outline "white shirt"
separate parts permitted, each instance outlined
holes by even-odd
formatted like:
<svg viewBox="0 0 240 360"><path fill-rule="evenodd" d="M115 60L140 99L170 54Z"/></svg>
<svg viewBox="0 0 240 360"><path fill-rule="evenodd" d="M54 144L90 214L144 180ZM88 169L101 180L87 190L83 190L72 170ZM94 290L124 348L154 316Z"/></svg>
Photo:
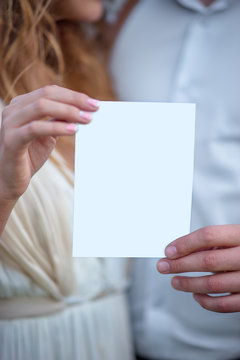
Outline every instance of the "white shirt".
<svg viewBox="0 0 240 360"><path fill-rule="evenodd" d="M111 70L116 90L120 100L138 101L158 101L197 102L195 166L192 217L192 230L211 224L223 224L240 223L240 73L239 69L240 59L240 0L217 0L210 7L206 7L196 0L142 0L134 9L121 30L113 50L111 62ZM170 283L171 276L158 274L156 270L156 259L135 259L133 269L133 281L131 295L133 326L138 354L154 359L189 360L226 360L240 357L240 314L222 314L210 312L203 309L192 298L192 294L179 292L172 289Z"/></svg>

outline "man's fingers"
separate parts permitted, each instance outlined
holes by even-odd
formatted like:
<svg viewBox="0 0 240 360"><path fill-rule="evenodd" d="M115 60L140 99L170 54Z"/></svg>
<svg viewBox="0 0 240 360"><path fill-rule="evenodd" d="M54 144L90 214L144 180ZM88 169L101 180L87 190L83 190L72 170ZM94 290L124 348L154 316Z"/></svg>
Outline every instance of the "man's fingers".
<svg viewBox="0 0 240 360"><path fill-rule="evenodd" d="M236 272L223 273L212 275L197 277L193 277L177 276L173 277L171 282L173 287L177 290L188 292L204 294L225 293L235 293L240 292L240 271L234 271Z"/></svg>
<svg viewBox="0 0 240 360"><path fill-rule="evenodd" d="M194 299L204 308L211 311L223 313L239 312L240 310L240 294L232 294L224 296L217 296L215 297L207 295L201 294L194 294Z"/></svg>
<svg viewBox="0 0 240 360"><path fill-rule="evenodd" d="M239 260L240 256L240 246L232 248L215 250L201 251L188 255L178 259L170 260L166 258L160 260L157 265L158 271L165 274L170 273L198 272L200 271L207 272L215 272L230 271L239 270L240 268Z"/></svg>
<svg viewBox="0 0 240 360"><path fill-rule="evenodd" d="M240 245L240 225L220 225L218 226L209 226L198 230L180 238L174 241L167 246L165 250L165 254L168 259L173 259L187 255L197 251L208 249L215 247L228 247Z"/></svg>

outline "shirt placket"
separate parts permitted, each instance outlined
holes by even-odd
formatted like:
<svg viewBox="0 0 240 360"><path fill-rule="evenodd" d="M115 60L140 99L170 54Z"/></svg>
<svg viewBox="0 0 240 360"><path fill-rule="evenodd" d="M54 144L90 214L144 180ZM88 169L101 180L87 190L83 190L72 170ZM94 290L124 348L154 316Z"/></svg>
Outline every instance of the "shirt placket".
<svg viewBox="0 0 240 360"><path fill-rule="evenodd" d="M197 102L198 97L197 93L200 87L200 79L199 75L201 67L205 60L205 56L204 49L206 49L205 43L207 40L207 31L208 15L196 15L186 29L181 48L176 63L176 68L172 80L169 95L169 101L180 102Z"/></svg>

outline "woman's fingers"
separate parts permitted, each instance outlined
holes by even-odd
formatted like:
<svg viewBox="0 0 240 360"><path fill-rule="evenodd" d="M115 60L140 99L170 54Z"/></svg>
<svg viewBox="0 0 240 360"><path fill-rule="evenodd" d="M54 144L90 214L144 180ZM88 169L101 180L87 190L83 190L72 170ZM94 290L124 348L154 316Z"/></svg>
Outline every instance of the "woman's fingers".
<svg viewBox="0 0 240 360"><path fill-rule="evenodd" d="M39 99L47 99L75 106L85 111L96 111L99 106L99 101L91 98L84 94L71 90L55 85L49 85L26 94L15 97L11 102L11 105L19 106L21 107L37 101Z"/></svg>
<svg viewBox="0 0 240 360"><path fill-rule="evenodd" d="M217 296L215 297L204 294L194 294L194 299L204 308L211 311L223 313L239 312L240 310L240 294L232 294L224 296Z"/></svg>
<svg viewBox="0 0 240 360"><path fill-rule="evenodd" d="M240 257L240 246L232 248L215 250L201 251L188 255L178 259L170 260L166 258L159 260L157 267L159 272L167 274L168 273L200 272L209 272L232 271L240 269L240 265L239 261Z"/></svg>
<svg viewBox="0 0 240 360"><path fill-rule="evenodd" d="M12 100L10 104L3 110L3 125L7 122L7 126L15 127L20 126L30 121L46 117L51 117L60 119L71 122L88 123L91 119L91 114L98 110L100 102L97 100L91 98L84 94L54 85L52 85L30 92L30 93L18 96Z"/></svg>
<svg viewBox="0 0 240 360"><path fill-rule="evenodd" d="M29 123L18 129L14 130L12 136L14 136L14 146L17 148L25 145L29 143L36 138L42 137L46 137L51 136L51 137L66 136L75 134L78 128L78 125L74 123L70 123L59 121L37 121L37 120Z"/></svg>
<svg viewBox="0 0 240 360"><path fill-rule="evenodd" d="M65 136L72 135L76 132L78 123L86 124L90 122L92 113L98 109L99 105L98 101L80 93L56 86L48 86L46 87L17 97L3 110L0 137L0 167L2 171L0 175L1 187L4 191L5 198L10 199L16 199L23 194L26 189L33 174L42 166L49 156L56 143L55 138L59 136ZM53 121L47 121L50 117Z"/></svg>
<svg viewBox="0 0 240 360"><path fill-rule="evenodd" d="M235 293L240 292L240 271L234 271L234 272L214 274L215 275L210 275L198 277L193 277L177 276L173 277L171 282L173 287L177 290L188 292L204 294L225 293Z"/></svg>
<svg viewBox="0 0 240 360"><path fill-rule="evenodd" d="M91 113L80 110L75 106L70 105L63 103L58 102L44 98L42 98L37 100L18 110L17 113L14 111L8 115L7 119L3 123L4 128L15 127L19 127L34 120L49 117L74 123L79 123L86 124L91 121Z"/></svg>
<svg viewBox="0 0 240 360"><path fill-rule="evenodd" d="M192 253L198 251L208 249L215 247L228 247L240 245L240 225L221 225L217 226L209 226L198 230L180 238L174 241L167 246L165 250L165 254L167 258L171 259L175 259Z"/></svg>

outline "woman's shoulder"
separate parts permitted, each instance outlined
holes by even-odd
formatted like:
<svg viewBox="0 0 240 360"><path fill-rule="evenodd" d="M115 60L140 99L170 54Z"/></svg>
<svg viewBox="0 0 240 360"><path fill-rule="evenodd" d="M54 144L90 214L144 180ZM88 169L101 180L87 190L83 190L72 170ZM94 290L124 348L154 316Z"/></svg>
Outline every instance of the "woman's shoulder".
<svg viewBox="0 0 240 360"><path fill-rule="evenodd" d="M128 2L128 0L117 0L113 1L107 1L106 4L106 16L107 22L112 23L116 22L118 18L119 15L124 7Z"/></svg>
<svg viewBox="0 0 240 360"><path fill-rule="evenodd" d="M5 106L3 101L0 97L0 127L1 129L2 117L2 112Z"/></svg>

